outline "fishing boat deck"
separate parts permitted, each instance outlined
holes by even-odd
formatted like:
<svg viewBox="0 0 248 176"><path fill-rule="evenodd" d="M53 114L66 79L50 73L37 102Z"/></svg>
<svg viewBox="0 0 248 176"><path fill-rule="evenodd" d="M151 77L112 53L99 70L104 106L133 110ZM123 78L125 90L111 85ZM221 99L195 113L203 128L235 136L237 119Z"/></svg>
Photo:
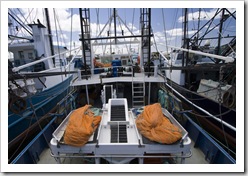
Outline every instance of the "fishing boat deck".
<svg viewBox="0 0 248 176"><path fill-rule="evenodd" d="M53 133L53 137L50 142L50 146L53 156L59 164L62 162L61 158L72 158L77 157L90 158L94 158L96 163L100 163L100 159L104 159L113 164L117 163L122 164L128 163L135 159L137 159L140 164L144 163L145 158L181 158L181 163L184 163L186 158L190 157L191 155L190 145L191 141L186 130L182 127L170 113L164 109L162 110L164 115L176 126L179 128L182 134L182 138L178 141L172 144L162 144L151 141L140 134L135 124L136 114L132 111L128 110L126 99L120 99L110 99L107 108L101 110L102 120L97 130L83 147L78 147L72 146L64 143L63 139L63 135L67 125L70 114L67 117ZM121 120L120 108L123 104L123 117ZM115 111L119 113L117 117Z"/></svg>

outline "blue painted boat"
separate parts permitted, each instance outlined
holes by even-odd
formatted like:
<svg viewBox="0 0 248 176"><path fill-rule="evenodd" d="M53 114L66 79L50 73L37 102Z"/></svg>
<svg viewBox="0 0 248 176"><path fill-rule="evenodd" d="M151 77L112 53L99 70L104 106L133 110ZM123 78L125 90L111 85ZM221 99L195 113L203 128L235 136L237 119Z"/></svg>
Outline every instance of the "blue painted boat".
<svg viewBox="0 0 248 176"><path fill-rule="evenodd" d="M53 46L51 37L43 37L47 35L51 36L51 30L48 22L48 30L38 19L36 23L32 23L22 27L30 33L30 36L24 37L11 35L13 32L9 34L9 45L8 49L13 57L9 59L9 69L8 73L9 79L9 98L8 121L8 145L9 163L16 163L20 154L31 141L35 139L40 132L45 128L52 128L46 126L50 124L55 127L59 124L59 118L63 118L66 113L66 106L72 105L74 101L75 90L70 87L71 82L73 78L73 74L56 74L57 72L66 71L66 68L73 69L72 63L68 63L65 53L69 51L65 48L60 46ZM12 28L18 24L22 24L16 16L13 9L9 9L9 27ZM26 78L25 74L37 74L50 73L52 76L35 76L32 78ZM41 148L48 147L47 143L43 144L40 144ZM51 135L46 135L47 140L51 139ZM65 103L68 104L60 107L61 103ZM54 120L55 116L58 120Z"/></svg>

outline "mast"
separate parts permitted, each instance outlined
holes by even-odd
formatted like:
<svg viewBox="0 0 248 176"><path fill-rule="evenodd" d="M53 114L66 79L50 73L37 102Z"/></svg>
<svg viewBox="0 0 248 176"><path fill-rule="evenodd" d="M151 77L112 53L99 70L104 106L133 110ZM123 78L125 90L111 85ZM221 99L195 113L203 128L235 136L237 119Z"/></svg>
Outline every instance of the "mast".
<svg viewBox="0 0 248 176"><path fill-rule="evenodd" d="M151 60L150 62L151 58L151 37L148 37L148 78L150 75L150 65L151 63L150 64ZM152 34L151 33L151 8L148 8L148 22L149 20L148 25L148 35Z"/></svg>
<svg viewBox="0 0 248 176"><path fill-rule="evenodd" d="M45 8L45 15L47 23L48 33L49 40L51 52L52 57L54 54L54 52L53 43L51 30L50 21L49 15L48 8ZM53 64L55 67L55 59L53 56L52 61L53 59Z"/></svg>
<svg viewBox="0 0 248 176"><path fill-rule="evenodd" d="M201 12L201 8L199 8L199 12L198 23L197 31L199 31L200 28ZM198 45L199 32L197 33L196 42L195 40L197 47Z"/></svg>
<svg viewBox="0 0 248 176"><path fill-rule="evenodd" d="M221 53L221 48L220 50L221 46L221 40L222 34L221 36L222 32L223 22L224 20L225 10L223 7L222 12L222 16L220 20L220 25L219 29L218 42L216 53L218 55L222 54ZM218 60L217 62L219 62Z"/></svg>
<svg viewBox="0 0 248 176"><path fill-rule="evenodd" d="M184 10L184 22L183 27L184 31L183 35L184 33L183 38L183 48L186 48L187 46L187 31L188 27L187 26L188 21L187 18L188 20L187 13L188 15L188 10L186 7ZM188 54L186 52L186 56L184 51L183 50L182 59L182 67L184 67L184 65L187 65L187 63L188 57L187 59ZM186 64L185 63L186 61Z"/></svg>
<svg viewBox="0 0 248 176"><path fill-rule="evenodd" d="M150 75L150 65L151 45L150 47L151 41L151 37L153 36L151 33L151 8L144 8L140 10L140 17L141 35L141 55L140 66L143 67L146 63L147 65L148 78Z"/></svg>
<svg viewBox="0 0 248 176"><path fill-rule="evenodd" d="M87 74L87 65L93 69L94 68L93 61L91 57L91 44L90 40L86 40L91 38L90 35L90 12L89 8L79 8L80 19L81 35L81 39L80 37L82 48L82 54L84 63L84 67L85 75L88 75ZM86 76L86 80L87 78L87 76Z"/></svg>
<svg viewBox="0 0 248 176"><path fill-rule="evenodd" d="M116 9L114 7L113 11L114 21L114 32L115 40L115 44L117 44L116 33Z"/></svg>

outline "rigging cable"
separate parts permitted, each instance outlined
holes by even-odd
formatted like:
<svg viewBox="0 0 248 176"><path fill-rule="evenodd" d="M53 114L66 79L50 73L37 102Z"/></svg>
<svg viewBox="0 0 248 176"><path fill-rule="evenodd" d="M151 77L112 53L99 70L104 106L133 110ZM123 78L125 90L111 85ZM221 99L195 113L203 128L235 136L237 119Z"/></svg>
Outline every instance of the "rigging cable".
<svg viewBox="0 0 248 176"><path fill-rule="evenodd" d="M134 21L135 9L134 7L133 10L132 23L131 32L133 32ZM131 51L131 37L130 39L130 47L129 47Z"/></svg>
<svg viewBox="0 0 248 176"><path fill-rule="evenodd" d="M194 34L191 38L197 34L198 35L200 30L201 30L206 27L207 28L204 33L200 38L201 40L198 45L200 46L202 41L203 41L203 38L210 32L214 29L215 28L213 28L209 30L210 26L212 26L212 24L215 18L215 17L222 11L218 9L220 8L218 8L215 13L211 19L207 21L208 22L204 24L198 32ZM205 11L204 8L203 10ZM205 17L206 19L206 16ZM198 38L199 40L199 37Z"/></svg>
<svg viewBox="0 0 248 176"><path fill-rule="evenodd" d="M171 90L172 96L172 114L174 113L174 109L175 99L174 91ZM162 10L163 22L164 30L166 34L165 23L163 9ZM171 81L171 76L172 78L171 74L172 70L169 70L169 78ZM165 35L166 43L167 50L168 52L167 38L165 33ZM177 9L174 17L176 18L178 10L179 9ZM175 21L177 20L174 20L173 28L174 30L175 25ZM170 80L170 84L171 84L170 86L172 87L172 83ZM167 93L169 96L168 89L165 89L167 90ZM172 33L171 37L172 36L174 31L173 29ZM170 68L172 65L173 64L169 64ZM171 57L170 62L172 62L172 58ZM166 77L165 79L165 85L166 83ZM165 73L166 75L166 70Z"/></svg>
<svg viewBox="0 0 248 176"><path fill-rule="evenodd" d="M195 25L194 16L193 9L191 7L191 12L193 24L193 30L195 30ZM199 18L200 18L200 17L199 16Z"/></svg>
<svg viewBox="0 0 248 176"><path fill-rule="evenodd" d="M97 20L96 25L97 23L96 30L96 36L97 38L98 34L101 30L100 28L99 17L99 8L96 9ZM92 52L95 53L96 53L98 48L99 48L99 45L98 45L94 48L96 49ZM102 52L104 50L103 47L103 45L101 45L102 47ZM102 40L101 38L101 42L102 44ZM102 33L99 34L100 36L101 34Z"/></svg>
<svg viewBox="0 0 248 176"><path fill-rule="evenodd" d="M222 115L221 104L222 100L221 87L221 82L222 84L221 79L223 76L223 68L221 65L219 73L219 79L220 77L219 82L219 87L218 85L219 89L218 88L219 96L219 100L218 98L219 106L219 111L221 122L223 121L222 117L221 113ZM224 136L225 141L227 146L228 152L230 154L228 141L227 140L226 134L223 123L221 123L221 125Z"/></svg>
<svg viewBox="0 0 248 176"><path fill-rule="evenodd" d="M177 25L176 20L178 14L178 10L177 8L174 16L174 23L172 27L172 30L173 28L170 38L169 42L170 40L169 44L170 46L170 41L171 43L173 35L174 33L174 29L176 32L177 33L176 25L177 27L176 23ZM178 34L175 35L176 37L177 35ZM176 38L177 41L177 36ZM176 44L176 41L175 42Z"/></svg>
<svg viewBox="0 0 248 176"><path fill-rule="evenodd" d="M11 42L8 44L12 44L15 39L14 37L12 40L11 38ZM25 18L25 22L27 18L31 15L32 11L28 14L28 15L26 19ZM16 35L18 34L20 30L18 30L14 35L14 36L18 36ZM9 9L11 13L16 14L10 9ZM32 35L32 32L28 31L27 32ZM18 21L16 20L16 19L12 17L16 22ZM21 26L26 24L23 24L25 23L19 25L21 25ZM26 31L27 29L23 27ZM20 20L19 17L18 20ZM18 17L17 15L16 17ZM11 16L11 15L10 14L10 16ZM19 23L20 22L18 22L18 23ZM22 31L22 28L21 29Z"/></svg>
<svg viewBox="0 0 248 176"><path fill-rule="evenodd" d="M28 23L27 19L28 19L30 15L33 10L33 7L31 11L30 12L28 7L29 14L25 19L25 17L19 8L17 8L17 9L22 17L23 17L24 21L23 22L24 26L26 22L27 23Z"/></svg>
<svg viewBox="0 0 248 176"><path fill-rule="evenodd" d="M70 68L70 62L73 58L71 53L72 49L72 31L73 17L73 8L71 8L71 27L70 31L71 29L70 34L70 51L69 56L71 60L70 59L69 63L67 61L67 65L68 63L69 65L69 73L70 71L71 66ZM66 72L66 67L65 70Z"/></svg>
<svg viewBox="0 0 248 176"><path fill-rule="evenodd" d="M168 46L167 48L168 44L166 32L166 28L165 23L164 11L162 7L162 13L163 21L164 33L165 37L166 47L167 54L169 53L168 50Z"/></svg>
<svg viewBox="0 0 248 176"><path fill-rule="evenodd" d="M12 159L18 151L28 136L29 132L30 132L30 128L29 127L30 127L32 123L33 116L32 114L32 119L31 117L29 123L28 128L26 132L25 136L21 142L19 144L17 148L16 146L16 149L14 153L7 159L10 161L12 161Z"/></svg>
<svg viewBox="0 0 248 176"><path fill-rule="evenodd" d="M57 49L58 48L59 57L60 65L60 69L62 73L62 60L60 56L59 40L58 37L57 25L56 20L56 14L54 13L56 13L54 8L53 7L54 16L54 20L55 24L56 36L58 45ZM63 77L61 74L61 78L63 82Z"/></svg>
<svg viewBox="0 0 248 176"><path fill-rule="evenodd" d="M61 40L65 43L63 44L66 45L65 39L61 28L60 24L59 20L60 21L59 17L57 13L55 13L58 24L59 30L61 36ZM61 42L61 46L62 45L62 41Z"/></svg>
<svg viewBox="0 0 248 176"><path fill-rule="evenodd" d="M34 18L33 16L34 21L37 17L38 15L38 9L36 9L36 12ZM43 12L44 12L44 11L43 10ZM44 15L43 14L43 16L44 16Z"/></svg>
<svg viewBox="0 0 248 176"><path fill-rule="evenodd" d="M230 43L228 43L229 48L233 51L232 52L236 54L236 53L232 47L231 48ZM204 11L207 17L209 18L208 14L206 12L204 8ZM224 37L218 30L218 34L220 34L223 39ZM232 13L232 14L236 13L236 11ZM214 22L212 23L215 24L217 26ZM222 8L222 10L223 10L223 9Z"/></svg>
<svg viewBox="0 0 248 176"><path fill-rule="evenodd" d="M130 59L130 54L127 43L126 42L125 38L124 37L124 41L128 54ZM120 29L121 27L121 32L123 30L122 27L121 23L119 18L118 18Z"/></svg>

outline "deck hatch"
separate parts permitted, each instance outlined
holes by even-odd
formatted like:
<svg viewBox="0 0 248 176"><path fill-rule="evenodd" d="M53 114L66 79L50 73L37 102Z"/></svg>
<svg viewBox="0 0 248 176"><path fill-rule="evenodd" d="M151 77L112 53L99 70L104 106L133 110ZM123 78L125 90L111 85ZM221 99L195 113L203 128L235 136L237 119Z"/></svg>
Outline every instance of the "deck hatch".
<svg viewBox="0 0 248 176"><path fill-rule="evenodd" d="M111 121L126 121L125 106L123 105L111 105Z"/></svg>
<svg viewBox="0 0 248 176"><path fill-rule="evenodd" d="M127 134L126 127L128 127L124 124L117 124L119 125L115 124L117 125L111 125L111 143L127 143Z"/></svg>

